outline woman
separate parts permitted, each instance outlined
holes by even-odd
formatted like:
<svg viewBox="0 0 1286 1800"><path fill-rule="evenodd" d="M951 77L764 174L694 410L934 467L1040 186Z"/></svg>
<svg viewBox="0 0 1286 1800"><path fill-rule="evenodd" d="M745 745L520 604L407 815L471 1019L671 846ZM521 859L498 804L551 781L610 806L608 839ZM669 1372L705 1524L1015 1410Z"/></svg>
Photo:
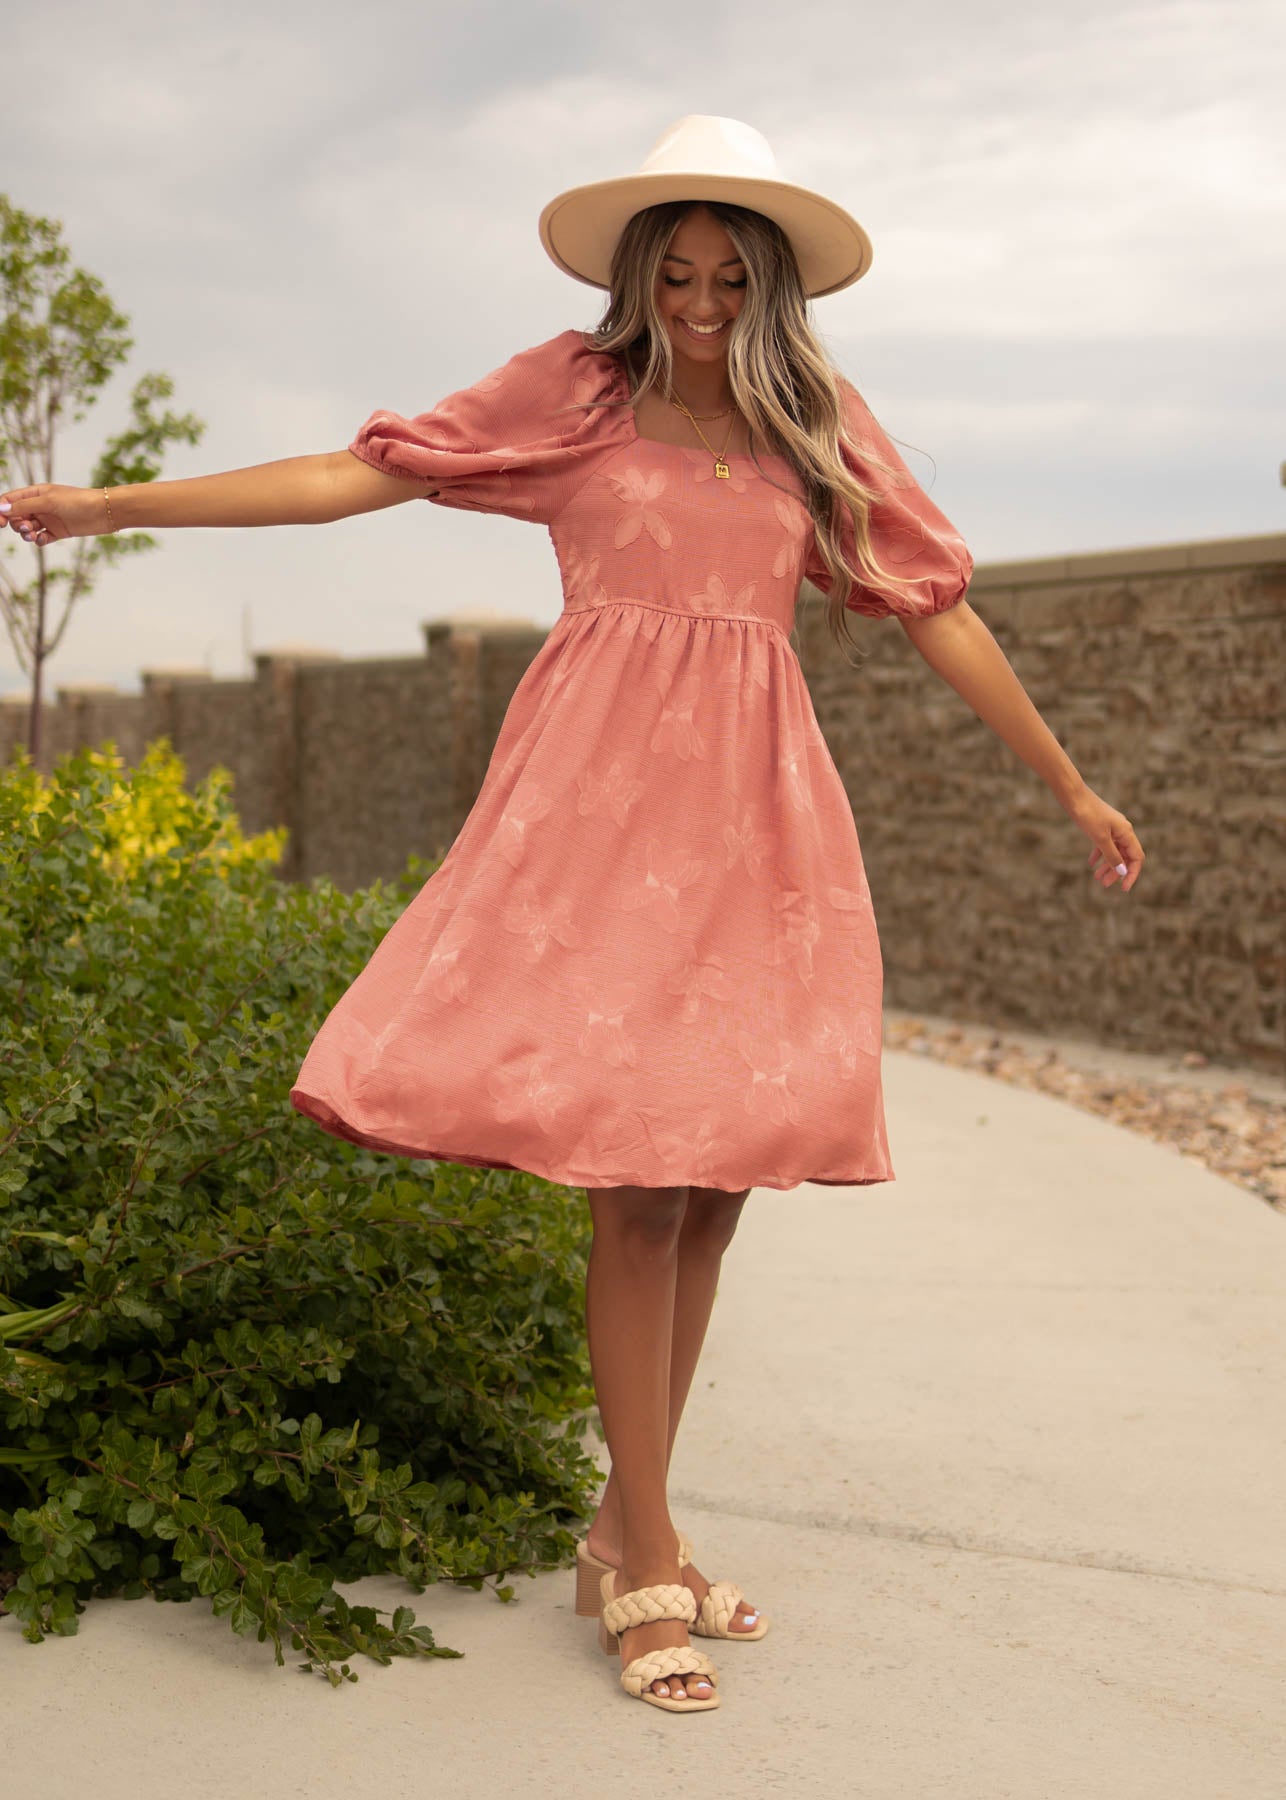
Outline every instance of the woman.
<svg viewBox="0 0 1286 1800"><path fill-rule="evenodd" d="M395 1154L526 1171L587 1189L594 1231L585 1292L590 1357L612 1468L597 1516L578 1551L577 1611L594 1613L627 1693L678 1712L718 1706L717 1670L688 1634L758 1641L767 1625L731 1581L708 1582L669 1516L665 1484L677 1428L705 1335L722 1260L750 1188L892 1181L880 1079L882 973L878 937L852 814L788 639L803 575L825 590L836 636L846 611L897 618L921 654L1044 780L1091 841L1095 879L1132 889L1144 858L1129 822L1083 783L965 597L973 561L955 529L921 490L854 388L827 361L808 317L808 299L852 284L870 265L867 235L835 202L780 179L766 140L738 121L690 115L665 133L637 173L560 194L541 214L541 242L561 269L611 295L595 332L564 331L418 416L374 412L346 450L188 480L94 491L39 485L0 497L11 527L36 544L132 526L326 522L417 498L544 523L560 560L566 607L513 693L478 799L445 858L322 1023L290 1092L293 1105L333 1134Z"/></svg>

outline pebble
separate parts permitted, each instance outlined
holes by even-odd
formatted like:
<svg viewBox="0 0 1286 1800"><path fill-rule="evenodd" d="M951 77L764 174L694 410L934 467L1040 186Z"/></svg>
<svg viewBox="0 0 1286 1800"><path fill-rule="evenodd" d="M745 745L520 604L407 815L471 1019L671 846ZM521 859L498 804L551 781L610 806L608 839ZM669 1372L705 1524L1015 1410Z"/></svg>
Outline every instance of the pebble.
<svg viewBox="0 0 1286 1800"><path fill-rule="evenodd" d="M1274 1083L1258 1071L1221 1071L1198 1051L1186 1051L1168 1061L1084 1045L1069 1053L1047 1039L1008 1036L985 1027L928 1019L923 1014L885 1013L884 1047L927 1056L1051 1095L1171 1147L1286 1213L1286 1083Z"/></svg>

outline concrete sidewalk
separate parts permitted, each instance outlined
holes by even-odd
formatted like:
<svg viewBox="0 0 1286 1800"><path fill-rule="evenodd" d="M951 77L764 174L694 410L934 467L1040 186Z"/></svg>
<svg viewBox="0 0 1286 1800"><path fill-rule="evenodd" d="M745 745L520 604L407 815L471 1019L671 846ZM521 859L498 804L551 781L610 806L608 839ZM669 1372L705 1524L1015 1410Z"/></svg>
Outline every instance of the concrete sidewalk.
<svg viewBox="0 0 1286 1800"><path fill-rule="evenodd" d="M355 1658L360 1683L333 1690L211 1618L207 1604L92 1603L75 1638L27 1646L11 1620L0 1629L8 1793L52 1800L154 1800L347 1795L354 1788L468 1800L648 1794L870 1796L874 1800L1277 1800L1286 1788L1286 1221L1265 1204L1172 1152L1050 1098L922 1058L886 1054L887 1116L898 1181L872 1188L756 1192L727 1257L709 1337L675 1452L671 1504L706 1576L735 1578L773 1621L767 1638L750 1646L698 1640L721 1668L723 1707L685 1720L626 1697L589 1621L573 1616L571 1571L518 1583L518 1604L442 1588L416 1598L394 1581L370 1580L349 1592L386 1609L404 1602L465 1658L378 1666Z"/></svg>

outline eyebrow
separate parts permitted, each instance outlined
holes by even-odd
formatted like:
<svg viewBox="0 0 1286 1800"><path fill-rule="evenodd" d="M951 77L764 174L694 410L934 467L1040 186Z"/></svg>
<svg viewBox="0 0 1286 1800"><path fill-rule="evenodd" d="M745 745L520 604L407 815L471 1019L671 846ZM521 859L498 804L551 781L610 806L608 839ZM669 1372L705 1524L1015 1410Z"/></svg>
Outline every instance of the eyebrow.
<svg viewBox="0 0 1286 1800"><path fill-rule="evenodd" d="M688 259L676 255L668 254L662 259L675 261L686 264L688 266L694 266L693 259ZM737 256L719 263L718 267L730 266L739 264L743 261Z"/></svg>

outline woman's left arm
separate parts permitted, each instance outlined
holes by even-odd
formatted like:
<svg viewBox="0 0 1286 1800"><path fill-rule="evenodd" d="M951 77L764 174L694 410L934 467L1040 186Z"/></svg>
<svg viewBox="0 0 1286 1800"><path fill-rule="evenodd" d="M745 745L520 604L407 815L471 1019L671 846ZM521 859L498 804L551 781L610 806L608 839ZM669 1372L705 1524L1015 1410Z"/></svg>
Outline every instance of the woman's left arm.
<svg viewBox="0 0 1286 1800"><path fill-rule="evenodd" d="M1090 867L1103 888L1118 882L1123 891L1134 887L1146 858L1130 821L1088 786L1041 716L988 627L965 597L943 612L922 617L898 616L904 631L922 657L1049 787L1062 807L1091 841Z"/></svg>

